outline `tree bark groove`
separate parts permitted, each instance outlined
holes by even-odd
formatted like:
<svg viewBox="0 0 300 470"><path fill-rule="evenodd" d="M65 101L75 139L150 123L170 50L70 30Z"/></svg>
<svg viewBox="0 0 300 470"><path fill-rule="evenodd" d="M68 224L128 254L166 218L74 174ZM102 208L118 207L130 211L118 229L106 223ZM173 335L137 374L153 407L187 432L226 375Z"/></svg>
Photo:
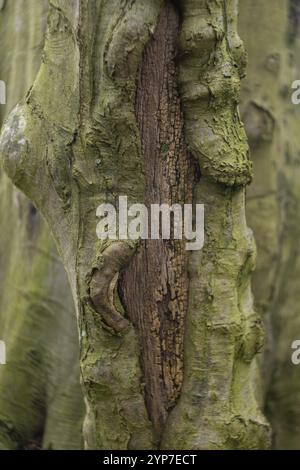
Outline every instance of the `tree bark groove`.
<svg viewBox="0 0 300 470"><path fill-rule="evenodd" d="M233 0L184 0L176 2L107 0L51 0L43 62L34 85L23 101L12 112L2 130L0 148L5 170L15 184L30 197L49 223L68 273L76 306L80 339L82 380L87 408L85 423L85 443L87 448L114 449L162 448L166 449L265 448L269 446L269 427L261 413L254 391L256 366L255 359L262 342L260 319L253 310L250 281L255 259L253 239L245 220L245 186L251 181L252 171L244 129L238 113L240 80L244 73L245 58L242 44L237 34L237 2ZM186 257L182 242L133 243L127 240L96 240L96 208L103 202L116 203L119 195L128 195L128 202L185 202L204 203L206 207L205 248ZM122 276L118 289L114 279ZM175 62L176 38L179 52ZM200 166L201 180L196 178Z"/></svg>
<svg viewBox="0 0 300 470"><path fill-rule="evenodd" d="M142 243L130 266L124 274L121 289L126 310L137 329L140 338L143 372L147 407L156 433L161 434L169 412L175 405L180 393L183 377L183 349L184 327L187 308L188 281L187 268L188 255L185 249L185 240L147 240ZM192 192L194 176L193 163L185 145L183 131L183 118L177 86L176 69L176 44L179 28L179 13L171 2L166 2L160 14L155 32L145 48L140 69L136 100L136 112L141 135L143 157L145 161L145 177L146 181L145 202L150 214L150 204L192 203Z"/></svg>

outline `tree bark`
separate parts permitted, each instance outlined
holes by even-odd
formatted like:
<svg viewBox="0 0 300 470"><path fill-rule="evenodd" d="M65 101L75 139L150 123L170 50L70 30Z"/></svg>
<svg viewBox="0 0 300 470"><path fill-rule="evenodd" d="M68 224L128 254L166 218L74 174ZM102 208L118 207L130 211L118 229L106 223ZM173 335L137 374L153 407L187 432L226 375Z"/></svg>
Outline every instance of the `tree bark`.
<svg viewBox="0 0 300 470"><path fill-rule="evenodd" d="M256 355L263 343L260 317L254 312L250 283L255 257L253 238L245 219L245 187L251 180L252 170L245 133L238 112L240 78L244 75L245 57L242 44L237 34L237 4L235 0L136 1L112 0L50 0L48 27L42 64L34 84L22 102L11 113L2 130L0 146L4 168L11 179L34 203L46 219L53 234L68 274L76 306L80 340L81 370L87 409L84 430L86 448L111 449L240 449L267 448L270 444L268 424L261 413L255 395ZM115 203L120 195L127 195L129 203L180 202L204 203L206 210L204 250L187 254L180 242L152 241L133 243L127 240L101 241L96 236L96 208L103 202Z"/></svg>
<svg viewBox="0 0 300 470"><path fill-rule="evenodd" d="M82 447L81 427L84 409L79 380L78 351L78 335L73 303L67 279L47 226L34 207L22 193L14 187L1 169L0 178L0 237L0 339L5 341L7 352L7 364L0 367L0 449L36 448L77 449ZM1 78L7 85L7 105L0 107L1 121L32 84L38 70L43 47L47 13L47 2L34 0L18 1L1 2L0 19L1 41L0 55Z"/></svg>
<svg viewBox="0 0 300 470"><path fill-rule="evenodd" d="M298 128L300 108L293 105L291 99L292 91L291 84L299 77L300 67L298 56L300 36L299 32L300 2L296 0L280 0L272 2L272 8L265 2L242 0L241 5L241 16L240 29L249 54L248 76L244 83L242 93L242 113L250 143L256 176L248 192L247 214L250 226L253 228L258 248L258 264L253 285L257 308L264 318L268 335L267 345L262 366L262 397L273 431L273 448L278 449L299 449L300 418L299 414L300 380L298 368L291 363L292 343L299 335L299 222L299 135ZM263 48L256 47L258 43L265 44ZM253 27L254 20L256 25L254 32Z"/></svg>

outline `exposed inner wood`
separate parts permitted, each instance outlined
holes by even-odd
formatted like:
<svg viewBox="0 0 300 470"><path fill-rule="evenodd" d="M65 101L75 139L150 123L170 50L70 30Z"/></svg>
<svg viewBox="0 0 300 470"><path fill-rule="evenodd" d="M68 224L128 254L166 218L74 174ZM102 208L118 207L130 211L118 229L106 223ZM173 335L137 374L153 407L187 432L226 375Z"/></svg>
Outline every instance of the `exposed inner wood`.
<svg viewBox="0 0 300 470"><path fill-rule="evenodd" d="M184 324L187 307L188 279L187 268L187 255L184 240L152 240L142 241L141 246L124 274L120 283L120 291L123 303L130 318L139 333L141 345L141 360L144 374L146 403L150 418L158 435L162 430L168 414L174 405L180 393L183 376L183 348ZM149 208L151 203L182 204L192 202L192 190L195 172L193 163L184 142L183 131L183 119L177 85L176 66L176 43L179 30L179 17L175 8L170 2L166 2L159 19L156 30L145 49L141 65L136 100L136 112L141 134L143 156L145 160L146 196L146 204Z"/></svg>

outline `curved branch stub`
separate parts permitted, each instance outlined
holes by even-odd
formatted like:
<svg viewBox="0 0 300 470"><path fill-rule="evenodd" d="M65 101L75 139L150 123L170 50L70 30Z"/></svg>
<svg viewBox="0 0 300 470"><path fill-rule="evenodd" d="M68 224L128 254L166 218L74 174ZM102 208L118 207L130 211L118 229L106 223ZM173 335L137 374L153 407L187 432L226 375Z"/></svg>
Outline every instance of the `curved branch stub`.
<svg viewBox="0 0 300 470"><path fill-rule="evenodd" d="M104 250L100 257L98 266L92 269L91 277L88 282L89 297L95 310L100 314L105 324L111 328L117 333L121 333L129 327L130 323L117 309L115 305L115 295L120 271L128 264L135 251L135 247L125 242L114 242Z"/></svg>

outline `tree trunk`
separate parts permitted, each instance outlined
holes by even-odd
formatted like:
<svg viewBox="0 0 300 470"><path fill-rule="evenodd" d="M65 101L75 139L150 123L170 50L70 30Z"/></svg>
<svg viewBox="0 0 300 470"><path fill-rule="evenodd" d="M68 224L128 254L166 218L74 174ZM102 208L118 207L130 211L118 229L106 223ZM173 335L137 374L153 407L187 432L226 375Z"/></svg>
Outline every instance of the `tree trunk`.
<svg viewBox="0 0 300 470"><path fill-rule="evenodd" d="M84 430L86 448L109 449L240 449L269 448L269 427L258 406L255 390L257 368L256 355L262 345L261 321L253 308L250 280L255 260L254 241L245 219L245 187L251 180L252 170L245 133L238 112L240 78L244 75L245 54L237 32L237 0L134 1L114 0L50 0L47 34L42 63L34 84L22 102L12 111L2 130L0 146L4 168L11 179L33 202L46 219L55 239L69 278L76 306L80 340L81 370L87 409ZM205 204L205 244L203 250L187 252L183 241L149 240L135 243L127 240L98 240L96 234L96 209L102 202L116 204L120 195L126 195L129 203L182 203Z"/></svg>
<svg viewBox="0 0 300 470"><path fill-rule="evenodd" d="M79 380L77 328L73 302L65 273L46 224L26 197L15 188L2 170L0 176L0 222L1 226L0 253L0 339L5 341L7 352L6 366L0 366L0 449L32 448L77 449L82 447L81 429L84 410ZM22 0L1 2L0 20L1 40L0 56L1 76L7 86L7 105L0 107L1 121L32 84L37 72L43 47L47 13L47 1Z"/></svg>
<svg viewBox="0 0 300 470"><path fill-rule="evenodd" d="M300 68L299 56L300 34L299 30L300 8L300 0L278 0L272 2L272 9L266 2L241 0L241 33L249 53L248 76L243 85L243 117L250 142L256 177L249 190L247 210L249 225L253 227L258 249L258 265L254 278L254 291L257 307L264 318L268 333L268 338L262 370L264 379L263 392L266 409L273 431L273 448L278 449L299 449L300 427L299 403L300 397L300 378L298 368L293 365L291 359L293 341L299 338L300 321L299 310L299 259L300 196L299 189L299 148L300 144L298 127L300 108L291 103L292 82L299 78ZM258 43L265 44L263 48L256 47ZM254 20L256 25L254 32L253 27Z"/></svg>

